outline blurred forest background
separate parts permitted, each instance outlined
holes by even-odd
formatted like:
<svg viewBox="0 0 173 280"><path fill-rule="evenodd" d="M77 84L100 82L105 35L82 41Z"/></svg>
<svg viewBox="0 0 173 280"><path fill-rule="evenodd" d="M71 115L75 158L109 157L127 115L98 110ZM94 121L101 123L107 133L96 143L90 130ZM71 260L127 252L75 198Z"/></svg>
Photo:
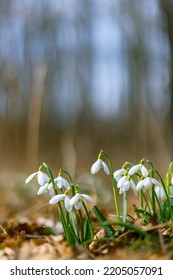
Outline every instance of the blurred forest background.
<svg viewBox="0 0 173 280"><path fill-rule="evenodd" d="M144 157L150 158L161 171L165 172L170 162L173 158L173 0L167 0L117 0L113 1L109 0L37 0L0 0L0 185L2 189L10 184L13 188L17 174L24 174L19 181L23 184L25 177L36 170L43 161L49 164L54 172L61 167L65 168L74 176L90 171L91 164L96 160L101 148L111 155L115 169L119 168L127 160L135 163Z"/></svg>

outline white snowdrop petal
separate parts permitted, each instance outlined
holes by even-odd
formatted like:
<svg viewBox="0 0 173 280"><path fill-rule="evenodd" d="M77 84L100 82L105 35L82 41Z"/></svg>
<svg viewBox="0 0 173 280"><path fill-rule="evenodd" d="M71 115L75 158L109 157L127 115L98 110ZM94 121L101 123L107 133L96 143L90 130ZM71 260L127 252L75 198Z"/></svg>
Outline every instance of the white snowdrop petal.
<svg viewBox="0 0 173 280"><path fill-rule="evenodd" d="M128 191L130 187L130 181L127 181L123 184L122 184L121 188L123 191L124 192Z"/></svg>
<svg viewBox="0 0 173 280"><path fill-rule="evenodd" d="M78 210L82 207L82 202L77 201L74 205L75 209Z"/></svg>
<svg viewBox="0 0 173 280"><path fill-rule="evenodd" d="M102 166L104 171L108 176L110 173L109 169L107 165L103 160L102 162Z"/></svg>
<svg viewBox="0 0 173 280"><path fill-rule="evenodd" d="M138 182L136 187L137 191L140 191L142 189L144 182L144 180Z"/></svg>
<svg viewBox="0 0 173 280"><path fill-rule="evenodd" d="M133 180L130 180L130 186L132 190L135 195L136 197L138 192L137 191L136 185Z"/></svg>
<svg viewBox="0 0 173 280"><path fill-rule="evenodd" d="M59 194L57 195L56 195L50 199L49 204L54 204L65 198L65 194Z"/></svg>
<svg viewBox="0 0 173 280"><path fill-rule="evenodd" d="M63 178L61 176L57 176L59 177L55 178L55 180L54 180L58 188L61 189L63 188Z"/></svg>
<svg viewBox="0 0 173 280"><path fill-rule="evenodd" d="M37 175L38 171L36 172L35 172L28 176L25 182L27 184L28 183Z"/></svg>
<svg viewBox="0 0 173 280"><path fill-rule="evenodd" d="M148 177L144 179L144 183L143 184L144 188L148 189L147 190L151 188L152 186L152 182L150 177Z"/></svg>
<svg viewBox="0 0 173 280"><path fill-rule="evenodd" d="M142 164L141 165L141 172L144 177L147 177L149 173L149 172L146 167Z"/></svg>
<svg viewBox="0 0 173 280"><path fill-rule="evenodd" d="M121 185L127 181L128 176L125 176L121 177L122 178L118 181L117 185L117 188L121 188Z"/></svg>
<svg viewBox="0 0 173 280"><path fill-rule="evenodd" d="M101 164L101 160L99 159L92 165L91 170L91 174L96 174L100 169Z"/></svg>
<svg viewBox="0 0 173 280"><path fill-rule="evenodd" d="M118 181L125 172L127 170L123 169L119 169L115 171L113 175L115 180Z"/></svg>
<svg viewBox="0 0 173 280"><path fill-rule="evenodd" d="M56 195L52 182L48 185L48 187L49 193L51 197L55 196Z"/></svg>
<svg viewBox="0 0 173 280"><path fill-rule="evenodd" d="M49 176L45 173L41 172L43 171L38 171L37 177L39 185L43 186L43 185L49 181Z"/></svg>
<svg viewBox="0 0 173 280"><path fill-rule="evenodd" d="M64 187L68 190L70 189L70 186L69 182L65 179L63 179L63 183Z"/></svg>
<svg viewBox="0 0 173 280"><path fill-rule="evenodd" d="M93 198L92 198L88 195L84 194L80 194L81 198L82 197L86 200L92 203L94 202Z"/></svg>
<svg viewBox="0 0 173 280"><path fill-rule="evenodd" d="M166 194L164 188L156 185L154 189L156 194L158 198L158 199L162 201L166 199Z"/></svg>
<svg viewBox="0 0 173 280"><path fill-rule="evenodd" d="M70 201L70 205L72 206L76 204L80 198L80 194L79 193L77 194L73 197L72 197Z"/></svg>
<svg viewBox="0 0 173 280"><path fill-rule="evenodd" d="M41 195L45 193L47 193L48 189L48 184L44 184L46 185L40 187L37 193L37 195Z"/></svg>
<svg viewBox="0 0 173 280"><path fill-rule="evenodd" d="M69 212L73 211L72 210L72 206L70 204L70 197L66 195L64 201L66 210Z"/></svg>
<svg viewBox="0 0 173 280"><path fill-rule="evenodd" d="M151 182L155 185L157 185L161 187L163 186L154 178L150 178Z"/></svg>
<svg viewBox="0 0 173 280"><path fill-rule="evenodd" d="M133 166L129 169L128 174L128 175L132 176L133 175L138 171L139 171L141 166L139 165L141 164L138 164Z"/></svg>

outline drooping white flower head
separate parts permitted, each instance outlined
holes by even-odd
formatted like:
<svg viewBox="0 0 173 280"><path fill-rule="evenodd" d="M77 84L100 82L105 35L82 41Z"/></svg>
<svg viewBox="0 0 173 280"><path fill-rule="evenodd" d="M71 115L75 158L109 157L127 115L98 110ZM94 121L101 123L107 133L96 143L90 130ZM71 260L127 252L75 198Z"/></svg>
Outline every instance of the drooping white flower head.
<svg viewBox="0 0 173 280"><path fill-rule="evenodd" d="M89 195L77 193L74 197L72 197L70 201L70 205L75 207L77 211L78 210L81 208L82 204L82 199L84 199L91 203L95 202L93 200Z"/></svg>
<svg viewBox="0 0 173 280"><path fill-rule="evenodd" d="M136 165L135 165L130 168L128 172L128 175L132 176L132 174L133 176L136 172L141 171L143 177L147 177L149 173L149 172L146 167L142 164L141 163Z"/></svg>
<svg viewBox="0 0 173 280"><path fill-rule="evenodd" d="M50 184L46 183L45 185L41 186L38 190L37 195L41 195L48 192L48 185Z"/></svg>
<svg viewBox="0 0 173 280"><path fill-rule="evenodd" d="M131 188L135 195L135 196L137 195L137 191L135 182L131 179L130 178L130 177L126 175L122 177L120 177L122 178L118 180L117 187L117 188L121 189L119 190L119 194L121 194L128 191Z"/></svg>
<svg viewBox="0 0 173 280"><path fill-rule="evenodd" d="M144 180L139 181L136 187L138 191L139 191L144 188L145 189L147 190L151 188L153 184L154 185L157 186L162 187L160 183L154 178L150 177L147 177L143 179Z"/></svg>
<svg viewBox="0 0 173 280"><path fill-rule="evenodd" d="M121 178L123 174L124 175L126 171L126 169L122 168L117 170L116 170L113 175L115 180L118 182Z"/></svg>
<svg viewBox="0 0 173 280"><path fill-rule="evenodd" d="M54 198L53 196L49 202L49 204L53 204L57 203L62 200L64 200L64 204L67 211L70 212L72 211L72 206L70 204L70 197L68 195L64 194L57 194L59 195L55 195Z"/></svg>
<svg viewBox="0 0 173 280"><path fill-rule="evenodd" d="M104 171L108 176L110 173L109 169L107 165L102 159L98 158L96 162L92 165L91 170L91 174L95 174L101 169L99 168L103 168Z"/></svg>
<svg viewBox="0 0 173 280"><path fill-rule="evenodd" d="M49 193L51 197L55 196L56 195L53 184L51 181L48 186Z"/></svg>
<svg viewBox="0 0 173 280"><path fill-rule="evenodd" d="M64 187L68 190L70 189L70 185L68 181L62 177L61 176L57 176L59 177L55 178L55 180L54 180L58 188L61 189Z"/></svg>
<svg viewBox="0 0 173 280"><path fill-rule="evenodd" d="M33 173L27 178L25 182L26 184L30 182L31 180L37 176L37 180L39 185L42 186L46 184L47 182L48 184L49 179L50 179L48 175L40 170L38 171Z"/></svg>
<svg viewBox="0 0 173 280"><path fill-rule="evenodd" d="M52 182L48 182L50 183L47 183L39 188L38 193L37 191L37 195L41 195L45 193L49 192L50 196L52 197L56 195Z"/></svg>
<svg viewBox="0 0 173 280"><path fill-rule="evenodd" d="M154 186L156 187L154 189L157 196L160 201L165 201L167 198L167 196L163 187L161 186L162 187L158 186ZM172 197L173 194L173 186L169 186L169 192Z"/></svg>

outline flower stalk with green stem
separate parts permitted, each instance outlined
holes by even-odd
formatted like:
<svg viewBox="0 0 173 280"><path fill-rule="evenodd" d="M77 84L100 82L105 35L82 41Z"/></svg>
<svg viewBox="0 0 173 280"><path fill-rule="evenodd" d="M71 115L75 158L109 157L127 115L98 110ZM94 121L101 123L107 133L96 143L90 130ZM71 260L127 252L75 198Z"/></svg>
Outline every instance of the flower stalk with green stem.
<svg viewBox="0 0 173 280"><path fill-rule="evenodd" d="M112 165L112 161L109 155L105 151L101 150L98 156L98 160L102 160L102 157L105 156L108 162L111 178L113 193L114 197L115 209L117 217L117 220L120 221L120 217L119 208L117 196L116 185L114 177L114 174Z"/></svg>
<svg viewBox="0 0 173 280"><path fill-rule="evenodd" d="M68 245L73 245L75 242L74 238L71 233L71 231L70 231L66 220L62 208L60 201L58 201L58 205L59 213L62 224L64 231L64 232ZM56 195L58 194L58 192L56 188L56 181L55 181L51 170L47 164L45 163L43 163L43 164L47 171L50 177L51 181L53 185L54 190ZM59 174L58 174L59 176L61 175ZM67 211L66 211L67 213L69 212Z"/></svg>

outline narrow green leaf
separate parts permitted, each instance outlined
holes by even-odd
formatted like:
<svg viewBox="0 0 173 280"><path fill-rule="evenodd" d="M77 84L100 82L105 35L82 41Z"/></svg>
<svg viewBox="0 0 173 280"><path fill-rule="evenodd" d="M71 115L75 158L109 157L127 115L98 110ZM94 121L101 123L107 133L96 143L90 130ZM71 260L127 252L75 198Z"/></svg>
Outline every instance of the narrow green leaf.
<svg viewBox="0 0 173 280"><path fill-rule="evenodd" d="M108 221L106 219L100 211L97 206L93 206L93 208L92 208L97 218L101 224L104 229L111 238L114 238L114 235L115 231L113 227L112 228L111 224L108 224L104 223Z"/></svg>
<svg viewBox="0 0 173 280"><path fill-rule="evenodd" d="M112 221L110 222L104 222L104 224L108 226L109 225L118 225L122 227L124 227L128 229L133 230L143 236L149 239L151 239L151 235L150 235L145 231L144 231L140 228L128 223L120 222L116 222Z"/></svg>
<svg viewBox="0 0 173 280"><path fill-rule="evenodd" d="M93 239L92 230L91 225L88 219L86 219L84 226L84 242L86 242Z"/></svg>

